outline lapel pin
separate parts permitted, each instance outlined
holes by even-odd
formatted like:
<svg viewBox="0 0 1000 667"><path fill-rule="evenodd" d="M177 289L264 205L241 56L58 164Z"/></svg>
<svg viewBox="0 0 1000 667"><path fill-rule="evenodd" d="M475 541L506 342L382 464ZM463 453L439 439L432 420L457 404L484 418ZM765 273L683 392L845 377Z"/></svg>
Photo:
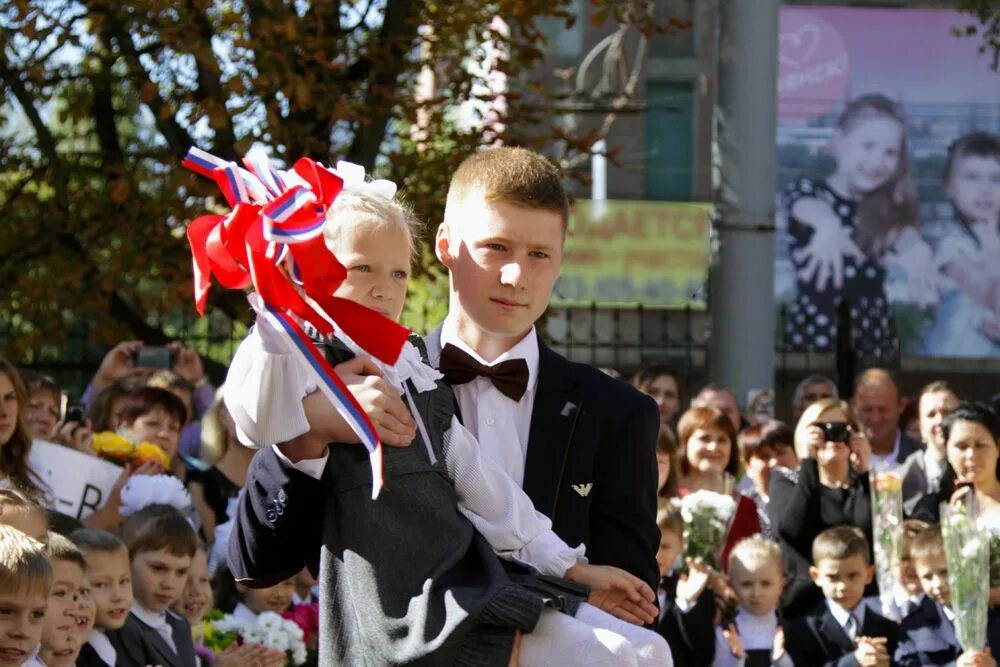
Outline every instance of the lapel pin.
<svg viewBox="0 0 1000 667"><path fill-rule="evenodd" d="M591 491L594 483L590 483L582 484L572 484L571 488L582 497L587 497Z"/></svg>
<svg viewBox="0 0 1000 667"><path fill-rule="evenodd" d="M571 416L573 412L577 409L577 405L572 402L566 402L560 413L562 416L567 417Z"/></svg>

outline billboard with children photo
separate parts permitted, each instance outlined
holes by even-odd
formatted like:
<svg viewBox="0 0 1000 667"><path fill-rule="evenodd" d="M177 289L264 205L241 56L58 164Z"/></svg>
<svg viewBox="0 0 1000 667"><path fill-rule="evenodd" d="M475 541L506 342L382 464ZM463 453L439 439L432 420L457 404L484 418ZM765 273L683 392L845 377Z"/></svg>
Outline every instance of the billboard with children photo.
<svg viewBox="0 0 1000 667"><path fill-rule="evenodd" d="M978 52L979 41L954 34L974 19L952 11L785 6L781 9L778 74L778 158L776 299L780 306L781 341L789 350L835 350L839 317L849 313L851 339L859 354L886 359L904 355L947 357L1000 357L1000 73L990 69L990 56Z"/></svg>

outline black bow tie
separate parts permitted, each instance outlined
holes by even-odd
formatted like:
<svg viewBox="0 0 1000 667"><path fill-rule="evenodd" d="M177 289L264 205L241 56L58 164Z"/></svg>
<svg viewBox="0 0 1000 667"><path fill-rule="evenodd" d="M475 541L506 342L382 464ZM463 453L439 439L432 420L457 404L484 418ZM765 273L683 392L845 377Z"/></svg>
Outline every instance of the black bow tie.
<svg viewBox="0 0 1000 667"><path fill-rule="evenodd" d="M487 377L500 392L514 401L519 401L526 391L529 377L528 365L524 359L512 359L490 366L480 363L470 355L452 344L446 344L442 349L439 366L439 370L449 384L455 385L468 383L478 377Z"/></svg>

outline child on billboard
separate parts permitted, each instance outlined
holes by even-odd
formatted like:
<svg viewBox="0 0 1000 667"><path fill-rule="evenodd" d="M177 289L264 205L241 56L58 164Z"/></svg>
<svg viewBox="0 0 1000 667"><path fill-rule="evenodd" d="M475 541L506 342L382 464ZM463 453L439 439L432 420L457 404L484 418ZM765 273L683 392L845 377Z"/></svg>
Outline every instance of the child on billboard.
<svg viewBox="0 0 1000 667"><path fill-rule="evenodd" d="M822 181L805 178L796 179L783 193L783 202L788 212L788 231L792 238L792 258L796 274L796 300L790 304L783 331L785 342L798 349L831 350L835 346L838 304L846 299L851 317L851 336L858 351L880 357L893 357L899 352L892 311L885 288L888 267L894 264L905 270L914 300L923 302L936 299L936 278L927 270L931 265L931 249L919 234L918 203L911 175L903 115L896 104L883 95L874 94L857 97L847 105L837 122L831 145L836 162L834 173Z"/></svg>
<svg viewBox="0 0 1000 667"><path fill-rule="evenodd" d="M950 146L942 178L944 191L954 209L956 228L944 238L936 249L935 264L950 282L938 308L935 322L923 341L923 353L936 356L970 356L977 357L1000 356L1000 229L1000 135L983 132L972 132L959 138Z"/></svg>

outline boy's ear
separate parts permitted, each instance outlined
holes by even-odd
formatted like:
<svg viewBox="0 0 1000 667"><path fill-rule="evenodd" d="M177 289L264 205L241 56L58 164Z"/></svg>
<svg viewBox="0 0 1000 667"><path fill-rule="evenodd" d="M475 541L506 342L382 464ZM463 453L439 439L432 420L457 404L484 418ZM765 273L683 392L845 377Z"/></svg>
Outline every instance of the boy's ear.
<svg viewBox="0 0 1000 667"><path fill-rule="evenodd" d="M875 575L875 565L869 565L866 570L866 582L865 580L866 585L870 584L873 580Z"/></svg>
<svg viewBox="0 0 1000 667"><path fill-rule="evenodd" d="M809 571L809 575L813 582L818 584L819 574L819 569L814 566L810 566Z"/></svg>
<svg viewBox="0 0 1000 667"><path fill-rule="evenodd" d="M451 234L447 222L442 222L437 229L434 246L436 255L440 262L447 268L451 268L454 258L451 252Z"/></svg>

